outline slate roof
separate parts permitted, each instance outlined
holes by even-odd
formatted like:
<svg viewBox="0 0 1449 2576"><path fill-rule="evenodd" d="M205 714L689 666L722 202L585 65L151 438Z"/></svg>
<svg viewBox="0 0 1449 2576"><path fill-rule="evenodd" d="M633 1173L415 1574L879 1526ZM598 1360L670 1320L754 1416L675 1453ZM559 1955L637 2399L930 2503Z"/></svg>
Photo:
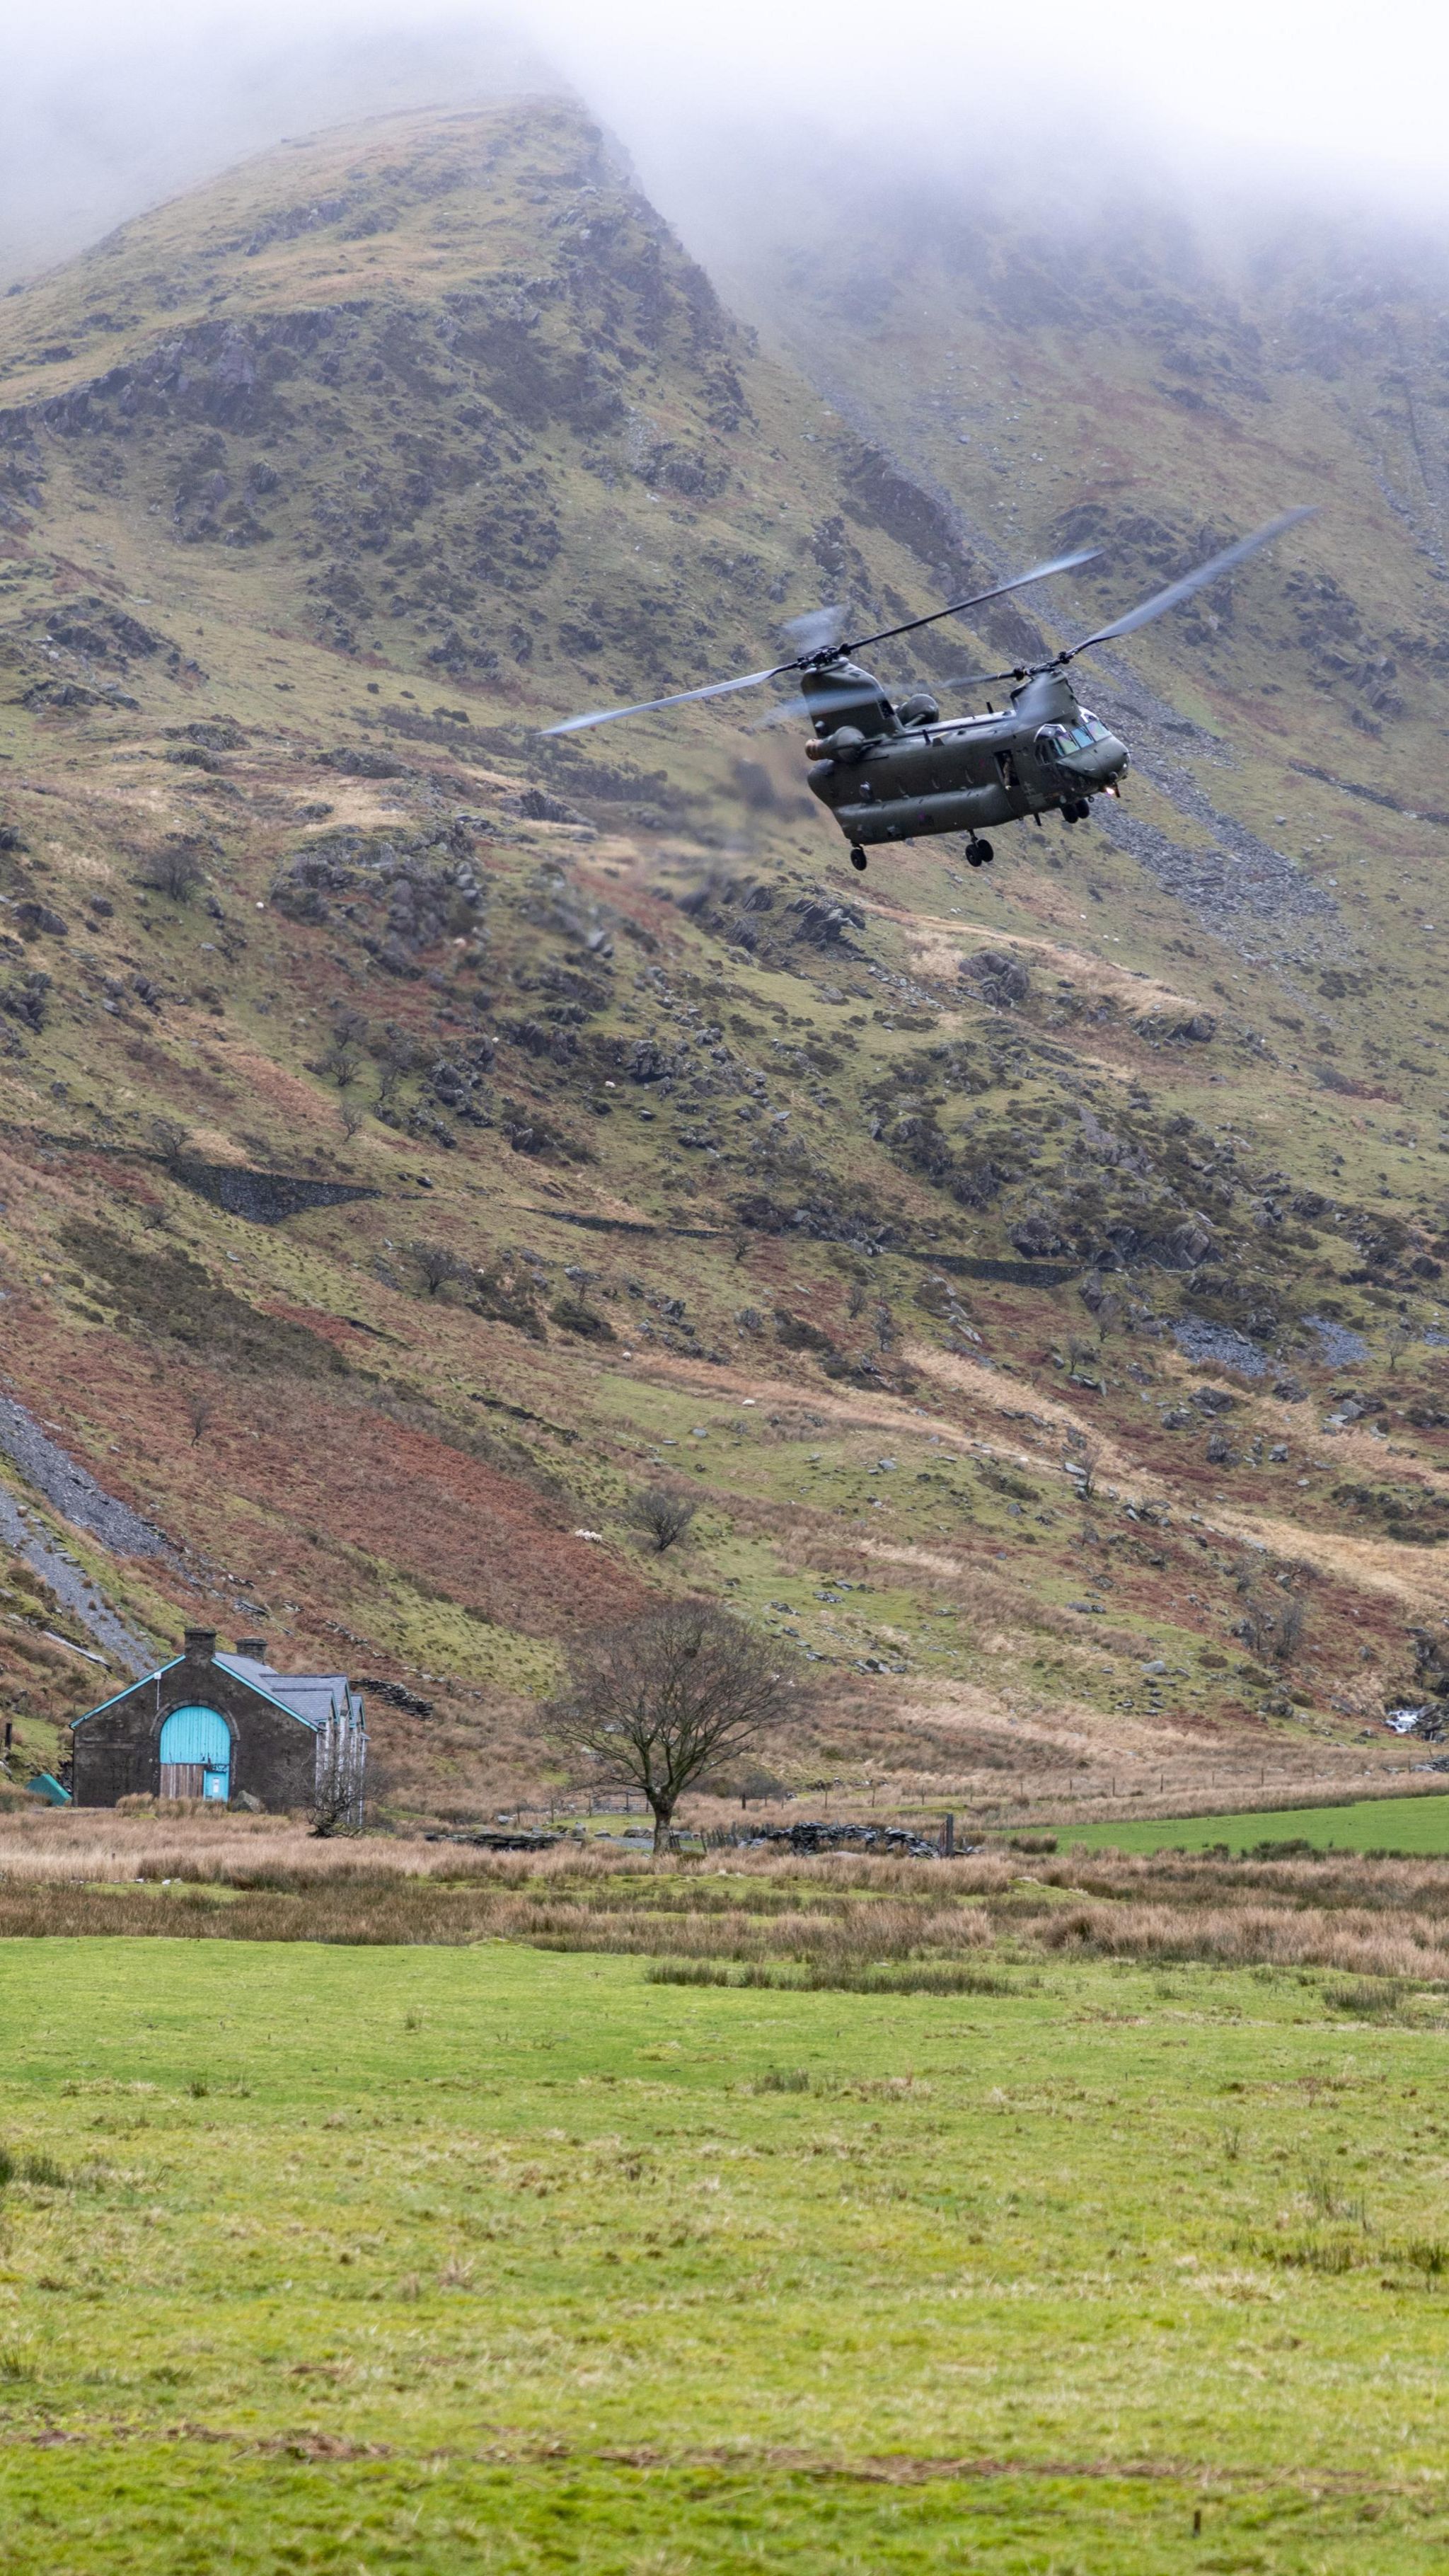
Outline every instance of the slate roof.
<svg viewBox="0 0 1449 2576"><path fill-rule="evenodd" d="M323 1728L334 1715L357 1726L362 1722L362 1699L353 1692L346 1675L307 1675L281 1674L264 1661L244 1655L217 1651L213 1660L285 1707L315 1730Z"/></svg>
<svg viewBox="0 0 1449 2576"><path fill-rule="evenodd" d="M319 1734L332 1722L339 1722L351 1730L364 1727L364 1706L361 1694L353 1690L346 1675L282 1674L260 1659L217 1651L211 1659ZM175 1657L116 1692L72 1722L80 1724L175 1669L185 1658Z"/></svg>

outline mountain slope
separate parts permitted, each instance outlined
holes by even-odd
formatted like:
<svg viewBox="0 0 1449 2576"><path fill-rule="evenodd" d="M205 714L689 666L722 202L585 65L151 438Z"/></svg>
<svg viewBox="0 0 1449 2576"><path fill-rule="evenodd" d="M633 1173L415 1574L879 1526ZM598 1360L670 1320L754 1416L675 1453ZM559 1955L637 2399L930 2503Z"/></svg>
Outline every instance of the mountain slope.
<svg viewBox="0 0 1449 2576"><path fill-rule="evenodd" d="M801 785L796 741L723 710L550 745L535 730L555 714L758 665L780 619L837 596L866 618L909 613L1110 507L1090 474L1041 488L1001 455L1022 528L1007 540L908 414L923 346L897 317L799 328L792 355L761 353L576 110L545 101L484 115L398 119L279 152L140 222L0 307L0 1081L4 1081L5 1371L12 1395L166 1542L144 1558L72 1528L77 1562L154 1639L202 1612L367 1679L398 1812L466 1813L545 1778L533 1712L571 1633L694 1583L798 1640L831 1682L786 1759L791 1776L946 1785L973 1766L1114 1762L1249 1732L1282 1755L1365 1724L1387 1686L1433 1671L1445 1498L1434 1321L1441 1215L1400 1085L1430 982L1383 899L1384 937L1272 820L1343 753L1305 711L1312 662L1290 637L1278 701L1253 702L1240 645L1287 629L1331 558L1326 519L1211 603L1217 638L1189 667L1174 636L1105 672L1141 761L1119 836L1034 832L982 882L938 843L856 883ZM1281 446L1182 523L1114 525L1113 605L1214 530L1288 499ZM1011 650L1109 595L1096 587L999 613L926 666ZM645 1558L629 1519L640 1486L664 1476L699 1503L689 1545ZM63 1644L43 1689L15 1665L3 1680L33 1742L90 1689ZM9 1610L17 1636L88 1634L17 1565ZM1352 804L1416 890L1424 832L1389 803ZM1022 317L975 321L993 361ZM40 1521L33 1457L11 1465Z"/></svg>

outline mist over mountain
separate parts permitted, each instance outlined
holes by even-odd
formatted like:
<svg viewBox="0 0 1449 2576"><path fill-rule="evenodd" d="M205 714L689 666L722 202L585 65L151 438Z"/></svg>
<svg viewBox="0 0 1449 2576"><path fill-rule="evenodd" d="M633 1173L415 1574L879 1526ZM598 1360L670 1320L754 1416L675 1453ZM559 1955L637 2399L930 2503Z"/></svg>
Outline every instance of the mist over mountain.
<svg viewBox="0 0 1449 2576"><path fill-rule="evenodd" d="M779 162L731 227L704 162L682 239L640 182L650 149L555 88L327 124L129 220L0 301L0 1049L7 1389L48 1437L166 1542L133 1556L66 1519L64 1473L12 1442L7 1489L74 1552L75 1601L46 1599L16 1523L7 1605L85 1642L87 1583L157 1642L203 1612L227 1633L265 1621L279 1660L340 1657L371 1680L396 1812L447 1817L541 1784L534 1711L569 1637L662 1591L701 1587L790 1639L829 1686L797 1752L801 1778L893 1777L933 1796L979 1766L1127 1762L1169 1746L1256 1736L1282 1756L1381 1725L1384 1698L1440 1677L1448 1113L1439 1056L1449 377L1438 252L1404 221L1175 206L1139 172L1063 209L1012 175L863 180L847 210ZM789 618L834 601L869 626L907 617L1078 542L1101 549L1083 573L881 658L893 689L1075 638L1240 532L1301 501L1320 515L1188 608L1093 660L1090 696L1133 747L1128 796L1109 826L1017 828L978 876L952 841L920 842L857 878L803 784L799 725L752 726L760 700L548 742L550 720L760 666ZM83 1702L73 1660L39 1642L11 1696L37 1729ZM630 1515L659 1480L699 1503L687 1546L649 1558Z"/></svg>

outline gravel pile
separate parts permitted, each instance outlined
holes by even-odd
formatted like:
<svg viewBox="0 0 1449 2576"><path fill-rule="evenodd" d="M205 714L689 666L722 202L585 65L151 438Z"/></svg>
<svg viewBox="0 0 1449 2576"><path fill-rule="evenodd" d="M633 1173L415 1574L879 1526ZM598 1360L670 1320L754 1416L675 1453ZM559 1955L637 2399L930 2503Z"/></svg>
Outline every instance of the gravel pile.
<svg viewBox="0 0 1449 2576"><path fill-rule="evenodd" d="M0 1395L0 1447L29 1482L71 1522L95 1536L117 1554L152 1557L171 1553L163 1535L126 1505L107 1493L86 1469L79 1466L15 1399Z"/></svg>
<svg viewBox="0 0 1449 2576"><path fill-rule="evenodd" d="M1173 1326L1173 1336L1180 1350L1191 1360L1230 1367L1253 1378L1267 1373L1269 1362L1261 1347L1234 1329L1218 1325L1196 1316L1186 1315Z"/></svg>
<svg viewBox="0 0 1449 2576"><path fill-rule="evenodd" d="M152 1670L158 1658L142 1639L128 1629L115 1611L97 1595L90 1580L73 1558L54 1542L11 1495L0 1488L0 1541L51 1587L59 1602L81 1622L103 1654L132 1679ZM98 1671L97 1699L104 1696Z"/></svg>

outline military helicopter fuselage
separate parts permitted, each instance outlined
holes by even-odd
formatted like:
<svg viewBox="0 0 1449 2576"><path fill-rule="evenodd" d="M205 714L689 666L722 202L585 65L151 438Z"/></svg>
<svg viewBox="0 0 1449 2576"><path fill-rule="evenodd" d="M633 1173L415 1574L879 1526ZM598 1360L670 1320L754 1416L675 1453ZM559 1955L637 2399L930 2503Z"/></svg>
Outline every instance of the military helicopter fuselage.
<svg viewBox="0 0 1449 2576"><path fill-rule="evenodd" d="M968 863L980 867L994 856L987 828L1056 811L1069 823L1087 820L1093 795L1116 795L1131 758L1126 745L1078 700L1067 670L1080 654L1135 632L1190 599L1314 513L1312 505L1294 508L1230 545L1136 606L1031 668L957 677L948 685L978 688L1010 680L1009 705L1000 712L943 721L936 698L922 689L894 704L882 683L850 656L961 614L1096 559L1091 550L1058 557L972 595L875 633L820 644L769 667L635 704L571 716L543 730L563 736L601 724L723 698L798 674L799 700L815 729L807 748L810 791L832 814L849 841L852 865L865 870L870 847L965 831ZM812 613L834 621L834 610Z"/></svg>
<svg viewBox="0 0 1449 2576"><path fill-rule="evenodd" d="M948 832L967 832L969 863L979 866L993 855L982 835L992 826L1056 811L1072 822L1086 818L1093 794L1115 794L1131 759L1127 746L1080 703L1064 670L1054 667L1024 677L1003 712L942 721L935 699L921 691L894 705L880 682L858 665L836 659L805 672L800 687L817 729L808 747L810 791L831 811L851 846L852 862L863 868L868 848Z"/></svg>

